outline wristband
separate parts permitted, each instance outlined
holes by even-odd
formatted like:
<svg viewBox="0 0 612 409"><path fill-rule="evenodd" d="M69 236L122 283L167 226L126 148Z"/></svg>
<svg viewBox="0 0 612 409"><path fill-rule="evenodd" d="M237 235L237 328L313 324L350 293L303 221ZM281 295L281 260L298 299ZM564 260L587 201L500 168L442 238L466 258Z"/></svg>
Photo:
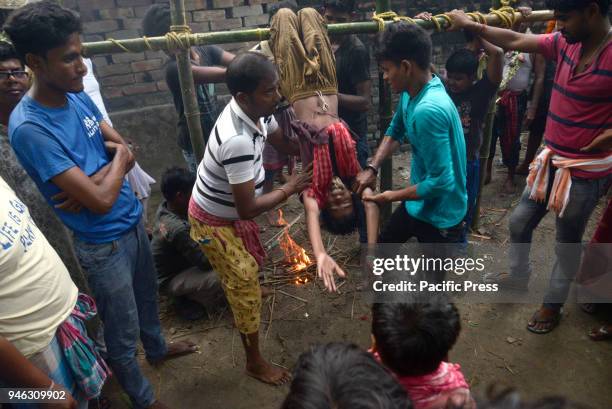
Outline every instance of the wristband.
<svg viewBox="0 0 612 409"><path fill-rule="evenodd" d="M369 169L373 171L376 177L378 174L378 169L373 166L374 165L369 164L365 166L365 169Z"/></svg>
<svg viewBox="0 0 612 409"><path fill-rule="evenodd" d="M278 190L282 192L284 195L284 197L283 202L288 200L289 196L288 194L283 187L280 187L273 189L274 191Z"/></svg>

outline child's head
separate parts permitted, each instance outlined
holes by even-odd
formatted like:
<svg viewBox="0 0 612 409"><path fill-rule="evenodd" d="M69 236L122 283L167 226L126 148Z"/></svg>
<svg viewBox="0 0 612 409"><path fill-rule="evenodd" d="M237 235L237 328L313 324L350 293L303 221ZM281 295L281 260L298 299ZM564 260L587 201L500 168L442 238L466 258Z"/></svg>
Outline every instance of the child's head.
<svg viewBox="0 0 612 409"><path fill-rule="evenodd" d="M477 73L479 64L477 55L473 52L467 49L461 49L454 52L448 59L446 63L447 79L449 89L454 93L462 93L468 90L474 83Z"/></svg>
<svg viewBox="0 0 612 409"><path fill-rule="evenodd" d="M79 17L75 12L61 6L54 1L46 0L45 1L30 3L20 8L11 14L4 27L21 61L33 71L39 83L45 84L47 89L52 89L69 93L75 93L83 91L83 78L87 72L87 68L82 59L82 44L80 38L82 27Z"/></svg>
<svg viewBox="0 0 612 409"><path fill-rule="evenodd" d="M161 192L168 203L172 205L173 208L186 216L193 187L196 180L195 176L191 172L184 168L176 167L171 167L164 172L162 176L161 187Z"/></svg>
<svg viewBox="0 0 612 409"><path fill-rule="evenodd" d="M340 178L334 177L330 185L327 196L325 207L321 209L321 220L324 228L334 234L344 235L352 233L355 229L357 225L357 210L356 197L345 185Z"/></svg>
<svg viewBox="0 0 612 409"><path fill-rule="evenodd" d="M375 360L371 354L361 350L355 345L339 343L331 343L326 345L315 346L309 351L302 354L298 360L290 390L281 408L286 409L351 409L355 408L366 409L411 409L412 406L404 389L397 382L392 375Z"/></svg>
<svg viewBox="0 0 612 409"><path fill-rule="evenodd" d="M399 376L420 376L434 372L445 358L457 340L460 330L460 319L458 311L452 302L443 294L427 295L417 294L410 302L396 303L382 303L374 304L372 310L373 319L372 330L376 349L383 363Z"/></svg>

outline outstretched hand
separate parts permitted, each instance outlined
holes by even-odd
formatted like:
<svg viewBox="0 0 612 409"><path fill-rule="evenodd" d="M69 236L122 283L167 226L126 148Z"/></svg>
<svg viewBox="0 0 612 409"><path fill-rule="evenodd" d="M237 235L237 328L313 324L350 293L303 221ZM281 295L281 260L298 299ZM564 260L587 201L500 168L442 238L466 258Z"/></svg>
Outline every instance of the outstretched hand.
<svg viewBox="0 0 612 409"><path fill-rule="evenodd" d="M300 172L295 172L290 174L286 185L292 190L291 194L300 192L308 187L311 183L313 175L313 164L311 163Z"/></svg>
<svg viewBox="0 0 612 409"><path fill-rule="evenodd" d="M377 205L381 205L385 203L390 201L388 195L389 190L381 193L374 194L369 192L365 192L362 196L362 200L366 202L373 202L377 204Z"/></svg>
<svg viewBox="0 0 612 409"><path fill-rule="evenodd" d="M375 174L372 169L366 168L357 174L352 185L352 189L354 193L361 196L363 192L366 188L376 189L376 183L377 179Z"/></svg>
<svg viewBox="0 0 612 409"><path fill-rule="evenodd" d="M450 12L444 13L451 18L451 23L447 30L448 31L457 31L465 28L474 22L463 10L454 9Z"/></svg>
<svg viewBox="0 0 612 409"><path fill-rule="evenodd" d="M334 274L336 274L340 277L346 277L346 273L340 268L333 258L331 258L328 254L324 253L316 257L317 265L317 276L322 279L327 290L331 292L336 292L337 288L335 281Z"/></svg>

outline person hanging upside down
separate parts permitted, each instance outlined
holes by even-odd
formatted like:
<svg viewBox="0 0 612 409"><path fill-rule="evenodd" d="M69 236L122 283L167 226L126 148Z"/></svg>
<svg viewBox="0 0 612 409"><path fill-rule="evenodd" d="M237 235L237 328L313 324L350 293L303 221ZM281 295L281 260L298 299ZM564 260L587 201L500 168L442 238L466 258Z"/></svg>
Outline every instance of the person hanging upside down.
<svg viewBox="0 0 612 409"><path fill-rule="evenodd" d="M343 278L346 274L326 252L322 242L319 219L327 230L336 234L348 234L355 230L361 204L360 196L355 195L347 188L361 169L357 160L356 143L348 127L338 116L338 90L334 57L322 15L312 8L305 8L296 13L287 8L277 11L271 22L269 43L279 69L281 94L292 104L297 119L291 124L298 137L299 153L303 166L313 163L313 182L302 197L310 240L317 263L317 273L328 289L335 291L334 272ZM368 243L375 243L378 232L378 206L371 202L364 204L368 234Z"/></svg>

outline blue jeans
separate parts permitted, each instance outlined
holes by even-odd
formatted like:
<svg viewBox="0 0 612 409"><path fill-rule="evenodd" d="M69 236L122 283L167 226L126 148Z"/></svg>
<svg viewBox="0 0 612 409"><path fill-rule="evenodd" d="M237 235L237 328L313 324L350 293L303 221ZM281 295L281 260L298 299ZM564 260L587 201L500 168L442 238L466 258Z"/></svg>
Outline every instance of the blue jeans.
<svg viewBox="0 0 612 409"><path fill-rule="evenodd" d="M137 342L141 340L148 360L153 361L163 358L168 351L162 333L158 314L157 291L157 278L147 234L141 221L137 226L130 230L117 240L102 244L93 244L75 240L75 250L82 267L86 272L87 278L98 308L99 315L104 325L104 336L108 353L107 360L118 380L132 401L134 408L145 408L151 405L155 400L152 387L142 373L136 360Z"/></svg>
<svg viewBox="0 0 612 409"><path fill-rule="evenodd" d="M560 310L568 295L573 280L578 270L581 259L581 244L584 231L590 216L600 197L604 195L606 191L612 176L599 179L581 179L572 177L572 182L568 204L563 217L556 217L556 231L555 260L550 279L548 291L544 298L544 305L555 310ZM533 231L547 212L547 205L554 174L551 168L550 183L548 189L546 201L542 203L538 203L528 197L530 193L528 189L524 191L520 202L509 218L511 243L509 254L510 266L510 272L513 277L527 281L531 275L530 252Z"/></svg>
<svg viewBox="0 0 612 409"><path fill-rule="evenodd" d="M465 225L462 232L461 239L461 243L467 243L467 232L469 231L472 221L480 185L480 159L467 162L466 184L467 194L467 212L464 219Z"/></svg>
<svg viewBox="0 0 612 409"><path fill-rule="evenodd" d="M357 153L357 158L360 165L363 170L367 164L367 160L369 156L370 151L369 146L367 140L367 133L363 135L360 135L357 141L356 147Z"/></svg>
<svg viewBox="0 0 612 409"><path fill-rule="evenodd" d="M191 152L183 149L182 154L186 162L188 169L193 175L197 175L197 173L198 163L194 152Z"/></svg>

